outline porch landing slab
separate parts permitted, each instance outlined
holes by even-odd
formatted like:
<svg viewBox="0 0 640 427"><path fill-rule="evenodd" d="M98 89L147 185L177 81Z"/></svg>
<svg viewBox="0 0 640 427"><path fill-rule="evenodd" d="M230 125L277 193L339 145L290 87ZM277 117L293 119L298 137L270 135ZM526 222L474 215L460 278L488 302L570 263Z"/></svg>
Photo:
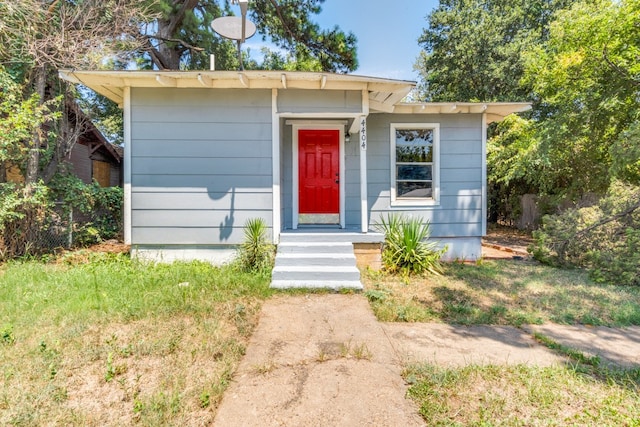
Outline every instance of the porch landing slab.
<svg viewBox="0 0 640 427"><path fill-rule="evenodd" d="M380 243L384 242L384 234L372 231L365 233L360 232L354 229L338 229L305 227L294 230L283 230L280 235L280 242L339 242L362 243Z"/></svg>

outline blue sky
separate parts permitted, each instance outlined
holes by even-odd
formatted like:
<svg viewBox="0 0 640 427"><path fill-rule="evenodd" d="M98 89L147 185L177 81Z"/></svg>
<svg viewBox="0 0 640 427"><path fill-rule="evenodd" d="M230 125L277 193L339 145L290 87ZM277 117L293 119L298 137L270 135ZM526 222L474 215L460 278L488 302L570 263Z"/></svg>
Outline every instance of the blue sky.
<svg viewBox="0 0 640 427"><path fill-rule="evenodd" d="M323 6L323 11L318 17L318 23L324 28L337 25L344 31L351 31L358 37L359 68L353 73L378 77L417 80L417 75L413 70L413 66L420 50L417 40L426 26L426 17L438 4L438 0L400 0L392 1L370 0L326 0Z"/></svg>
<svg viewBox="0 0 640 427"><path fill-rule="evenodd" d="M316 21L323 28L330 28L336 25L346 32L353 32L358 40L358 50L359 68L352 74L417 81L417 75L413 70L413 66L420 50L417 40L426 26L426 17L438 4L438 0L396 0L395 2L378 0L325 0L322 13L316 17ZM260 36L256 35L253 39L248 40L246 46L255 51L259 50Z"/></svg>

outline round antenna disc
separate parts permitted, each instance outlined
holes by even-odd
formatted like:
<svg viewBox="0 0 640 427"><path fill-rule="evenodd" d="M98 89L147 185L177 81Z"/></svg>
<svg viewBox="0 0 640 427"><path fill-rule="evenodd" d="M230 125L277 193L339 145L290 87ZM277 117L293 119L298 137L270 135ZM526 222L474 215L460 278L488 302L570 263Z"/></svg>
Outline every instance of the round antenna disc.
<svg viewBox="0 0 640 427"><path fill-rule="evenodd" d="M214 31L223 37L235 40L242 40L242 17L230 16L223 17L219 17L212 21L211 26ZM245 20L245 40L251 37L256 33L256 28L255 24L248 20Z"/></svg>

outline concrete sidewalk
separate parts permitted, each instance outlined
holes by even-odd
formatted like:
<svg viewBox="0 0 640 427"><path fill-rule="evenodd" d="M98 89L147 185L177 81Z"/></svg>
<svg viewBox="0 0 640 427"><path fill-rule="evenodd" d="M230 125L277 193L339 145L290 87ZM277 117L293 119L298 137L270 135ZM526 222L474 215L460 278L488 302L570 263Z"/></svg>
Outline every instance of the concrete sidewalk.
<svg viewBox="0 0 640 427"><path fill-rule="evenodd" d="M596 327L581 325L568 325L546 324L544 325L528 325L523 328L532 334L539 333L566 347L580 351L586 355L599 357L602 365L610 367L635 368L640 368L640 326L635 326L623 328Z"/></svg>
<svg viewBox="0 0 640 427"><path fill-rule="evenodd" d="M281 296L265 301L260 321L237 372L219 407L215 422L219 426L333 426L340 425L411 426L424 425L414 404L405 397L407 387L400 375L406 363L427 362L445 366L459 366L469 364L532 364L543 366L567 363L567 359L538 344L529 333L517 328L500 326L483 326L467 327L442 324L421 324L381 323L376 320L364 295L327 295ZM621 330L608 329L609 333L579 327L565 328L554 324L534 329L561 343L580 349L578 343L591 343L590 354L599 354L625 366L640 365L640 328Z"/></svg>

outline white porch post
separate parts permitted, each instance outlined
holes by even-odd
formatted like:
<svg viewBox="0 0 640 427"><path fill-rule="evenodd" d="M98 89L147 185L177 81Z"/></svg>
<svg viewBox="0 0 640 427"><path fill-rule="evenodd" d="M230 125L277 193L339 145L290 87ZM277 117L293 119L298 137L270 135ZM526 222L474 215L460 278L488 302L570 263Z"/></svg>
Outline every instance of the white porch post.
<svg viewBox="0 0 640 427"><path fill-rule="evenodd" d="M281 230L281 205L280 182L280 118L278 114L277 100L278 90L274 88L272 91L272 222L272 234L273 232L272 240L274 244L278 244Z"/></svg>
<svg viewBox="0 0 640 427"><path fill-rule="evenodd" d="M482 236L486 236L487 232L487 206L488 202L487 197L488 197L487 184L487 114L483 112L482 117L482 126L481 124L482 132L482 171L481 175L482 183L482 228L481 230Z"/></svg>
<svg viewBox="0 0 640 427"><path fill-rule="evenodd" d="M131 161L132 155L132 151L131 142L132 138L131 125L131 87L124 87L123 111L124 143L123 175L124 197L123 206L124 244L131 245L132 225L131 199L132 191L131 185L132 167Z"/></svg>
<svg viewBox="0 0 640 427"><path fill-rule="evenodd" d="M360 119L360 131L359 135L360 155L360 187L361 221L361 233L368 233L368 209L367 176L367 134L366 117L362 116Z"/></svg>

